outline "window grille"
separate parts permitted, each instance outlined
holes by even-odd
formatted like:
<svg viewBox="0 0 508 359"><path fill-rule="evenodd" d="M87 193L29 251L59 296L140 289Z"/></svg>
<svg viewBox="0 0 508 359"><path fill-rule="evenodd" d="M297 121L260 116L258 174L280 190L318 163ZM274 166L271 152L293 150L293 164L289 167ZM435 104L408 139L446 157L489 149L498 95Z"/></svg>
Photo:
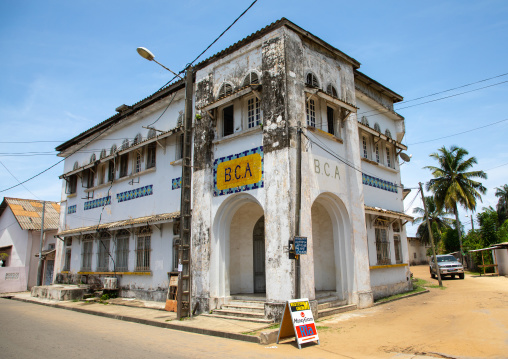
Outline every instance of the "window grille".
<svg viewBox="0 0 508 359"><path fill-rule="evenodd" d="M306 79L306 84L309 86L318 88L319 87L319 83L316 76L312 73L308 73Z"/></svg>
<svg viewBox="0 0 508 359"><path fill-rule="evenodd" d="M102 159L106 157L107 156L107 152L106 149L102 149L100 155L100 159Z"/></svg>
<svg viewBox="0 0 508 359"><path fill-rule="evenodd" d="M370 127L368 120L366 116L362 116L361 123L366 126L369 127Z"/></svg>
<svg viewBox="0 0 508 359"><path fill-rule="evenodd" d="M93 153L90 158L90 163L92 163L96 161L96 157L95 153Z"/></svg>
<svg viewBox="0 0 508 359"><path fill-rule="evenodd" d="M316 111L315 104L314 100L310 99L306 104L307 121L307 125L313 127L317 126L316 125Z"/></svg>
<svg viewBox="0 0 508 359"><path fill-rule="evenodd" d="M155 129L151 128L148 132L147 138L150 139L156 137L156 133Z"/></svg>
<svg viewBox="0 0 508 359"><path fill-rule="evenodd" d="M65 257L63 271L70 271L71 255L71 248L67 248L65 253Z"/></svg>
<svg viewBox="0 0 508 359"><path fill-rule="evenodd" d="M391 139L392 137L391 133L389 129L386 129L385 134L387 137Z"/></svg>
<svg viewBox="0 0 508 359"><path fill-rule="evenodd" d="M376 144L375 149L376 162L379 163L380 163L380 155L379 146L380 145Z"/></svg>
<svg viewBox="0 0 508 359"><path fill-rule="evenodd" d="M233 88L230 84L226 83L224 83L221 87L219 93L218 98L221 98L229 95L233 92Z"/></svg>
<svg viewBox="0 0 508 359"><path fill-rule="evenodd" d="M73 166L73 170L77 170L79 166L78 162L76 161Z"/></svg>
<svg viewBox="0 0 508 359"><path fill-rule="evenodd" d="M330 83L327 87L326 92L330 95L334 97L338 98L338 93L336 88L331 84Z"/></svg>
<svg viewBox="0 0 508 359"><path fill-rule="evenodd" d="M116 271L128 271L129 242L130 236L129 231L123 230L117 233L116 240Z"/></svg>
<svg viewBox="0 0 508 359"><path fill-rule="evenodd" d="M254 97L255 98L250 98L248 101L248 128L252 128L256 126L260 125L260 102L258 98Z"/></svg>
<svg viewBox="0 0 508 359"><path fill-rule="evenodd" d="M391 263L390 256L390 244L387 237L387 232L386 228L375 228L376 251L377 255L377 264L382 265L389 264Z"/></svg>
<svg viewBox="0 0 508 359"><path fill-rule="evenodd" d="M151 233L149 229L145 227L139 232L137 236L136 257L136 271L150 271L150 256L151 248L150 250L151 240Z"/></svg>
<svg viewBox="0 0 508 359"><path fill-rule="evenodd" d="M380 125L376 122L374 125L374 130L378 132L381 132Z"/></svg>
<svg viewBox="0 0 508 359"><path fill-rule="evenodd" d="M152 168L156 166L156 143L154 142L147 145L147 159L146 168Z"/></svg>
<svg viewBox="0 0 508 359"><path fill-rule="evenodd" d="M101 234L100 238L98 240L98 254L97 271L108 271L109 269L109 261L110 239L110 234L108 233L106 234Z"/></svg>
<svg viewBox="0 0 508 359"><path fill-rule="evenodd" d="M83 240L82 245L82 263L81 267L82 271L91 271L92 254L93 242L91 239L86 239L88 240Z"/></svg>
<svg viewBox="0 0 508 359"><path fill-rule="evenodd" d="M253 84L259 84L259 78L257 73L255 72L250 72L245 78L242 86L247 86Z"/></svg>
<svg viewBox="0 0 508 359"><path fill-rule="evenodd" d="M390 148L388 147L386 147L386 156L387 166L390 167L392 166L390 152Z"/></svg>
<svg viewBox="0 0 508 359"><path fill-rule="evenodd" d="M125 150L126 149L129 147L129 141L128 139L124 139L122 143L121 150Z"/></svg>
<svg viewBox="0 0 508 359"><path fill-rule="evenodd" d="M394 243L395 255L395 259L396 263L402 263L402 252L400 236L398 235L394 235Z"/></svg>
<svg viewBox="0 0 508 359"><path fill-rule="evenodd" d="M138 133L135 137L133 143L133 145L135 145L141 142L142 141L142 137L140 133Z"/></svg>
<svg viewBox="0 0 508 359"><path fill-rule="evenodd" d="M364 158L368 158L367 141L367 140L366 136L362 136L363 155Z"/></svg>
<svg viewBox="0 0 508 359"><path fill-rule="evenodd" d="M110 151L110 155L112 155L116 153L117 149L116 143L115 145L114 143L111 147Z"/></svg>

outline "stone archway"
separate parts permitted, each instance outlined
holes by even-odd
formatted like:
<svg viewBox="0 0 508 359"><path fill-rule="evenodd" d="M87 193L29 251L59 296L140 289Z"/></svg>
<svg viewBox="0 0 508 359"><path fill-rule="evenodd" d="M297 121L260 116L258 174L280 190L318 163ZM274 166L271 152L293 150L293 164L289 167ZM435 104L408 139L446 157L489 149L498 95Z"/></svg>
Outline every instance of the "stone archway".
<svg viewBox="0 0 508 359"><path fill-rule="evenodd" d="M316 198L311 208L312 225L313 260L314 266L314 283L316 295L320 292L329 292L343 300L348 300L353 287L353 267L354 263L351 245L351 227L348 213L344 204L336 195L329 193L323 193Z"/></svg>

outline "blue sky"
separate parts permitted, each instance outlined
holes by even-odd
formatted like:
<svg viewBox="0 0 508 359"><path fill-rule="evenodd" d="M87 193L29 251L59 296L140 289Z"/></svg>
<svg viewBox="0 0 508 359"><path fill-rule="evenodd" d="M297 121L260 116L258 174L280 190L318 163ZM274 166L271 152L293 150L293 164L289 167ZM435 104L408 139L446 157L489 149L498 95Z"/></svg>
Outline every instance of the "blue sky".
<svg viewBox="0 0 508 359"><path fill-rule="evenodd" d="M176 71L181 70L214 40L253 1L149 1L29 1L0 1L0 160L17 179L25 180L57 162L54 147L115 114L115 108L122 104L133 104L153 93L169 80L170 74L155 64L148 62L137 55L136 48L142 46L149 48L160 62ZM508 1L441 1L437 2L393 1L304 1L260 0L200 60L208 57L278 19L285 17L359 61L361 71L409 100L508 73ZM395 107L399 108L492 85L488 88L398 111L406 118L406 143L413 160L401 166L403 183L408 188L431 179L430 172L422 167L434 164L428 155L443 146L459 145L479 160L476 169L486 170L489 177L484 183L488 191L478 209L497 203L494 188L508 183L508 148L506 144L508 121L456 136L425 143L419 143L473 129L508 119L508 83L494 85L508 80L508 75L453 91ZM24 185L0 193L3 196L60 200L62 164ZM0 191L18 182L0 165ZM417 193L414 189L406 200L406 208ZM470 221L462 210L461 217L466 224ZM408 234L413 235L416 227L408 226ZM417 198L412 206L422 204Z"/></svg>

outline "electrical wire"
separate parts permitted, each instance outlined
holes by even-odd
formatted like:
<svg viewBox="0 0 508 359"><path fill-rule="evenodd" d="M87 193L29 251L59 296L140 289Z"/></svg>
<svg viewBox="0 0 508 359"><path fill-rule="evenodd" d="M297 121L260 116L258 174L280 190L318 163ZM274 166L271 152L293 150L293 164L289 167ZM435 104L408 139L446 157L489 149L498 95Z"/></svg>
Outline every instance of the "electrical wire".
<svg viewBox="0 0 508 359"><path fill-rule="evenodd" d="M164 85L159 89L159 91L164 88L169 84L176 78L182 74L190 67L207 51L233 26L248 10L250 10L257 1L258 0L256 0L251 3L249 7L245 10L234 20L232 24L227 27L213 42L204 50L191 62L184 67L186 68L180 71L180 72Z"/></svg>
<svg viewBox="0 0 508 359"><path fill-rule="evenodd" d="M20 182L6 166L0 160L0 163L11 176L19 183L21 183ZM24 185L22 185L23 187L24 188L35 197L40 200L42 200L39 197L32 192Z"/></svg>
<svg viewBox="0 0 508 359"><path fill-rule="evenodd" d="M475 131L481 129L498 124L504 122L508 121L508 118L506 119L495 122L482 126L472 129L453 134L433 139L409 144L407 145L410 146L425 143L431 142L451 137Z"/></svg>

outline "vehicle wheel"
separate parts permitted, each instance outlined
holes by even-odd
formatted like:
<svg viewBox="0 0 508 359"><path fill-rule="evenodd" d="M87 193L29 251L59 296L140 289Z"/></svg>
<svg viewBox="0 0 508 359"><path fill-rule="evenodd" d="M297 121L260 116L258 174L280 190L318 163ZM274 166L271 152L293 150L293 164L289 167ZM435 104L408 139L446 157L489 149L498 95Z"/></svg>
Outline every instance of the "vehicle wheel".
<svg viewBox="0 0 508 359"><path fill-rule="evenodd" d="M460 279L464 279L464 273L460 273L459 276Z"/></svg>
<svg viewBox="0 0 508 359"><path fill-rule="evenodd" d="M454 279L455 279L455 275L451 275L451 278Z"/></svg>
<svg viewBox="0 0 508 359"><path fill-rule="evenodd" d="M430 270L430 275L433 280L435 278L435 274L431 271Z"/></svg>

